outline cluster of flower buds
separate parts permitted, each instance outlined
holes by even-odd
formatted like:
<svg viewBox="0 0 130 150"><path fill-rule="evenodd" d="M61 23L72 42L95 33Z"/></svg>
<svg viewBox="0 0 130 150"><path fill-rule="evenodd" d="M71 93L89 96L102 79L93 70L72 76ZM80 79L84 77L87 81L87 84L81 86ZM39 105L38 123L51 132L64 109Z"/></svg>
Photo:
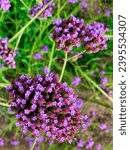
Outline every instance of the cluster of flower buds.
<svg viewBox="0 0 130 150"><path fill-rule="evenodd" d="M99 50L103 50L107 49L107 45L106 43L109 39L108 37L104 37L104 35L108 30L107 26L106 26L102 23L94 21L92 24L89 24L85 25L83 30L82 31L81 38L83 42L83 45L88 53L95 53L99 51Z"/></svg>
<svg viewBox="0 0 130 150"><path fill-rule="evenodd" d="M16 68L16 63L14 59L16 55L16 52L15 51L10 49L8 46L8 38L3 38L1 39L0 40L0 59L1 59L7 64L9 68Z"/></svg>
<svg viewBox="0 0 130 150"><path fill-rule="evenodd" d="M51 34L51 36L56 43L58 51L59 49L60 51L63 47L67 53L68 52L71 50L72 50L73 46L75 46L79 47L80 45L80 34L82 30L84 21L83 19L79 19L74 17L74 16L69 17L71 18L65 19L59 19L61 20L54 19L54 23L53 21L54 27L54 33Z"/></svg>
<svg viewBox="0 0 130 150"><path fill-rule="evenodd" d="M11 5L9 0L0 0L0 8L3 9L4 12L8 11L10 9Z"/></svg>
<svg viewBox="0 0 130 150"><path fill-rule="evenodd" d="M74 133L78 132L78 129L81 128L82 124L83 116L81 116L81 112L77 106L77 96L74 92L72 88L68 88L67 83L61 83L60 84L58 75L52 73L41 76L43 75L38 75L34 78L30 78L29 76L21 75L17 80L12 82L12 85L7 87L7 90L13 99L10 101L11 106L8 111L12 111L16 112L16 117L18 121L15 126L22 126L23 128L23 132L27 132L29 131L34 135L38 137L39 137L42 132L44 132L47 136L57 140L60 142L67 141L71 143L74 138Z"/></svg>
<svg viewBox="0 0 130 150"><path fill-rule="evenodd" d="M74 18L76 17L72 16L71 17L67 19L62 19L58 20L54 19L53 25L54 23L54 31L51 35L57 46L57 49L60 50L63 48L66 52L69 52L75 46L79 47L80 46L84 46L86 50L86 52L91 53L95 53L99 51L99 50L103 50L107 48L107 46L106 42L107 42L109 38L108 37L104 37L104 35L108 30L108 29L103 23L95 22L94 22L91 24L84 25L84 20L82 19Z"/></svg>
<svg viewBox="0 0 130 150"><path fill-rule="evenodd" d="M51 2L45 10L43 10L43 11L38 17L38 18L45 19L52 16L52 12L55 5L56 4L52 2L52 4ZM49 0L42 0L41 4L40 2L38 6L34 6L34 7L30 9L31 18L32 18L44 7L51 1Z"/></svg>

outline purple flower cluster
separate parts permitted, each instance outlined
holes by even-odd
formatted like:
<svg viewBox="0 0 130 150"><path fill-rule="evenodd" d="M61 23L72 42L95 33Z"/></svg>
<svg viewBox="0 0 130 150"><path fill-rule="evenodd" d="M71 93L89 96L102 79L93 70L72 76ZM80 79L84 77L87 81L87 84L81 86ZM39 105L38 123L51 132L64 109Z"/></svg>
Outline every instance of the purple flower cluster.
<svg viewBox="0 0 130 150"><path fill-rule="evenodd" d="M11 5L9 0L0 0L0 8L3 9L4 12L8 11L10 9Z"/></svg>
<svg viewBox="0 0 130 150"><path fill-rule="evenodd" d="M109 39L108 37L104 37L104 35L108 30L108 28L102 23L94 21L92 24L89 24L85 25L83 31L82 29L82 34L81 39L82 37L83 44L85 48L88 53L95 53L99 51L100 50L102 50L107 49L107 45L106 43Z"/></svg>
<svg viewBox="0 0 130 150"><path fill-rule="evenodd" d="M0 40L0 59L1 59L7 64L9 68L16 68L16 63L14 59L16 55L16 52L15 51L10 49L8 46L8 38L3 38L1 39Z"/></svg>
<svg viewBox="0 0 130 150"><path fill-rule="evenodd" d="M111 15L111 13L109 9L105 9L104 11L107 17L110 17Z"/></svg>
<svg viewBox="0 0 130 150"><path fill-rule="evenodd" d="M42 47L42 51L47 52L49 51L49 49L47 45L43 45Z"/></svg>
<svg viewBox="0 0 130 150"><path fill-rule="evenodd" d="M96 146L96 150L101 150L102 146L101 144L97 144Z"/></svg>
<svg viewBox="0 0 130 150"><path fill-rule="evenodd" d="M81 82L81 78L77 77L74 77L72 81L72 85L76 86Z"/></svg>
<svg viewBox="0 0 130 150"><path fill-rule="evenodd" d="M88 139L86 143L81 139L79 139L77 143L77 147L76 150L81 150L82 148L87 149L85 150L92 149L101 150L102 146L100 143L99 143L95 145L93 139L91 138L89 139Z"/></svg>
<svg viewBox="0 0 130 150"><path fill-rule="evenodd" d="M84 20L82 19L76 18L73 16L69 17L71 18L65 19L61 19L59 20L55 19L53 23L54 25L54 33L51 34L51 36L55 42L57 46L57 50L61 50L63 47L67 53L68 52L75 46L79 47L81 45L85 47L87 53L95 53L99 51L99 50L103 50L107 48L107 46L106 42L107 42L109 38L108 37L104 37L104 35L108 30L108 29L103 23L95 22L94 22L91 24L84 25Z"/></svg>
<svg viewBox="0 0 130 150"><path fill-rule="evenodd" d="M88 6L87 2L85 0L81 0L80 4L82 9L83 12Z"/></svg>
<svg viewBox="0 0 130 150"><path fill-rule="evenodd" d="M68 0L69 3L75 3L79 0Z"/></svg>
<svg viewBox="0 0 130 150"><path fill-rule="evenodd" d="M101 123L99 127L102 131L103 130L107 129L107 127L105 123Z"/></svg>
<svg viewBox="0 0 130 150"><path fill-rule="evenodd" d="M86 146L86 150L93 147L94 146L94 142L92 138L91 138L87 141Z"/></svg>
<svg viewBox="0 0 130 150"><path fill-rule="evenodd" d="M80 139L77 143L77 147L83 147L84 145L84 143L82 139Z"/></svg>
<svg viewBox="0 0 130 150"><path fill-rule="evenodd" d="M31 10L30 8L31 19L32 18L44 7L51 1L49 0L42 0L41 4L40 2L38 6L34 6ZM53 3L50 3L48 7L38 16L38 18L47 19L47 18L52 16L52 12L55 5L55 3L51 2Z"/></svg>
<svg viewBox="0 0 130 150"><path fill-rule="evenodd" d="M104 85L108 82L108 78L106 77L102 78L101 77L101 81L102 85Z"/></svg>
<svg viewBox="0 0 130 150"><path fill-rule="evenodd" d="M84 129L88 128L91 124L92 122L90 118L86 115L83 117L83 121L82 128Z"/></svg>
<svg viewBox="0 0 130 150"><path fill-rule="evenodd" d="M80 36L81 30L83 26L84 21L85 20L76 18L73 16L69 17L71 18L65 19L59 19L61 20L54 19L53 23L54 25L54 33L51 34L51 36L56 43L58 51L59 50L62 50L60 49L65 48L65 51L68 52L75 46L79 47L80 45Z"/></svg>
<svg viewBox="0 0 130 150"><path fill-rule="evenodd" d="M0 138L0 146L4 146L4 139L2 138Z"/></svg>
<svg viewBox="0 0 130 150"><path fill-rule="evenodd" d="M38 137L39 137L42 132L45 132L46 136L51 137L54 139L58 140L59 142L68 141L70 144L74 138L74 133L78 132L78 129L81 128L82 119L81 112L76 106L77 95L75 94L74 93L73 89L67 87L67 83L61 83L60 84L58 75L56 75L52 73L46 75L42 75L44 76L38 75L34 78L30 78L29 76L21 75L17 80L12 82L12 85L7 87L7 90L11 96L12 97L13 97L12 101L10 102L11 106L8 111L12 111L16 112L16 117L18 121L15 126L22 126L23 128L23 132L25 132L29 131L34 135Z"/></svg>
<svg viewBox="0 0 130 150"><path fill-rule="evenodd" d="M101 70L101 76L100 80L101 86L100 86L102 90L104 90L107 94L111 95L111 91L107 88L106 84L108 83L108 79L109 78L105 77L106 72L103 70Z"/></svg>
<svg viewBox="0 0 130 150"><path fill-rule="evenodd" d="M20 142L15 140L11 140L13 141L10 141L10 144L14 146L19 145Z"/></svg>
<svg viewBox="0 0 130 150"><path fill-rule="evenodd" d="M83 106L84 102L82 99L78 99L76 102L77 108L81 108Z"/></svg>
<svg viewBox="0 0 130 150"><path fill-rule="evenodd" d="M42 58L42 54L39 52L38 52L34 54L33 59L41 59Z"/></svg>

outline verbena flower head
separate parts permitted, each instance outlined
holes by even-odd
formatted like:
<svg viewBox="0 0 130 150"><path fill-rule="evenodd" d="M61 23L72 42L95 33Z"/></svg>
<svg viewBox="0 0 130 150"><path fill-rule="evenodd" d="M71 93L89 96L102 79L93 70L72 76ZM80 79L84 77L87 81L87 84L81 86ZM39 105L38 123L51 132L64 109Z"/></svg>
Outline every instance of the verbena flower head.
<svg viewBox="0 0 130 150"><path fill-rule="evenodd" d="M1 59L7 64L9 68L16 68L16 63L14 59L16 55L16 52L15 51L10 49L8 46L8 38L3 38L1 39L0 40L0 59Z"/></svg>
<svg viewBox="0 0 130 150"><path fill-rule="evenodd" d="M42 54L38 52L39 53L35 53L33 57L33 59L41 59L42 58Z"/></svg>
<svg viewBox="0 0 130 150"><path fill-rule="evenodd" d="M88 7L88 5L86 1L85 0L81 0L80 4L83 11Z"/></svg>
<svg viewBox="0 0 130 150"><path fill-rule="evenodd" d="M47 18L52 16L52 12L55 5L55 3L51 2L53 3L49 3L51 4L37 17L43 19L47 19ZM31 10L30 8L31 19L32 18L44 7L51 1L49 0L43 0L41 4L40 2L38 6L34 6Z"/></svg>
<svg viewBox="0 0 130 150"><path fill-rule="evenodd" d="M106 73L105 70L101 70L101 74L104 75Z"/></svg>
<svg viewBox="0 0 130 150"><path fill-rule="evenodd" d="M91 112L90 110L90 114L92 117L96 116L96 112L92 110Z"/></svg>
<svg viewBox="0 0 130 150"><path fill-rule="evenodd" d="M105 123L101 123L99 126L100 129L103 130L107 129L107 127Z"/></svg>
<svg viewBox="0 0 130 150"><path fill-rule="evenodd" d="M4 12L8 11L10 9L11 5L9 0L0 0L0 8L3 9Z"/></svg>
<svg viewBox="0 0 130 150"><path fill-rule="evenodd" d="M109 9L105 9L104 11L107 17L110 17L111 15L111 13Z"/></svg>
<svg viewBox="0 0 130 150"><path fill-rule="evenodd" d="M53 21L54 27L54 33L51 34L51 36L55 42L58 50L61 50L63 47L65 51L68 52L75 46L78 47L80 46L80 36L81 30L83 26L84 20L82 19L77 18L73 16L69 17L71 18L65 19L59 19L61 20L54 19L54 23Z"/></svg>
<svg viewBox="0 0 130 150"><path fill-rule="evenodd" d="M68 0L69 3L75 3L79 0Z"/></svg>
<svg viewBox="0 0 130 150"><path fill-rule="evenodd" d="M59 19L61 20L54 19L54 23L53 21L54 27L54 31L51 35L52 38L55 42L58 50L64 49L67 52L71 51L74 46L80 47L82 45L86 50L86 52L91 53L95 53L99 51L99 50L103 50L107 49L107 45L106 42L107 42L109 38L104 36L108 29L103 23L97 22L95 21L91 24L84 25L84 20L82 19L76 18L73 16L69 17L71 18L65 19Z"/></svg>
<svg viewBox="0 0 130 150"><path fill-rule="evenodd" d="M101 81L102 85L104 85L108 82L108 78L106 77L102 78L101 77Z"/></svg>
<svg viewBox="0 0 130 150"><path fill-rule="evenodd" d="M101 150L102 149L102 145L101 144L97 144L96 146L96 150Z"/></svg>
<svg viewBox="0 0 130 150"><path fill-rule="evenodd" d="M47 45L43 45L42 47L42 51L48 52L49 50L48 46Z"/></svg>
<svg viewBox="0 0 130 150"><path fill-rule="evenodd" d="M19 145L20 142L15 140L11 140L13 141L10 141L10 144L14 146Z"/></svg>
<svg viewBox="0 0 130 150"><path fill-rule="evenodd" d="M91 53L95 53L99 51L99 50L103 50L107 49L107 45L106 42L107 42L109 38L108 37L104 37L104 35L108 30L108 29L103 23L97 22L96 21L91 24L89 24L85 25L83 30L82 31L81 38L83 42L83 43L84 48L85 46L86 52Z"/></svg>
<svg viewBox="0 0 130 150"><path fill-rule="evenodd" d="M84 129L88 128L91 124L92 122L90 118L89 119L87 115L86 115L84 116L83 117L83 121L84 119L82 126L83 130Z"/></svg>
<svg viewBox="0 0 130 150"><path fill-rule="evenodd" d="M92 138L88 140L86 144L86 150L89 149L90 149L94 146L94 142Z"/></svg>
<svg viewBox="0 0 130 150"><path fill-rule="evenodd" d="M68 141L70 144L73 138L74 140L74 133L78 132L78 129L81 128L81 124L82 120L81 112L76 106L77 95L74 92L72 88L68 88L67 83L61 83L60 84L58 75L56 75L52 73L45 75L37 75L35 78L31 78L28 76L23 75L19 77L16 81L13 81L11 86L7 87L7 91L8 91L12 98L11 103L10 101L11 106L8 110L13 111L16 113L16 117L18 121L15 126L22 126L23 128L23 132L25 132L29 131L34 135L38 137L39 137L42 132L45 132L46 136L51 137L61 142L66 141Z"/></svg>
<svg viewBox="0 0 130 150"><path fill-rule="evenodd" d="M0 138L0 146L4 146L4 139L2 138Z"/></svg>
<svg viewBox="0 0 130 150"><path fill-rule="evenodd" d="M83 147L84 145L84 143L82 139L80 139L77 143L78 148L79 147Z"/></svg>
<svg viewBox="0 0 130 150"><path fill-rule="evenodd" d="M83 106L84 102L82 99L78 99L76 102L77 106L77 108L81 108Z"/></svg>
<svg viewBox="0 0 130 150"><path fill-rule="evenodd" d="M72 81L72 85L76 86L81 82L81 78L77 77L74 77Z"/></svg>
<svg viewBox="0 0 130 150"><path fill-rule="evenodd" d="M45 73L43 74L47 74L46 75L50 73L50 69L48 67L44 67L43 72Z"/></svg>

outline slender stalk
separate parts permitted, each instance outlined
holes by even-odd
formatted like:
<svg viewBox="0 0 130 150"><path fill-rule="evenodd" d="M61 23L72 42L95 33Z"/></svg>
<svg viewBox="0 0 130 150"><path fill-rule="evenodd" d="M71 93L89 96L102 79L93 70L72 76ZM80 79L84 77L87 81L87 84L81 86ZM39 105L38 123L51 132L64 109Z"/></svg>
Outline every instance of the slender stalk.
<svg viewBox="0 0 130 150"><path fill-rule="evenodd" d="M55 43L53 42L52 50L49 62L48 69L50 70L53 58L55 46Z"/></svg>
<svg viewBox="0 0 130 150"><path fill-rule="evenodd" d="M9 43L13 41L16 37L28 27L39 15L50 5L53 0L51 0L48 4L39 11L28 23L18 32L9 40Z"/></svg>
<svg viewBox="0 0 130 150"><path fill-rule="evenodd" d="M14 49L14 51L17 50L18 45L22 36L23 32L21 32L17 41L16 45Z"/></svg>
<svg viewBox="0 0 130 150"><path fill-rule="evenodd" d="M68 62L67 57L68 53L66 51L65 53L65 57L63 66L60 78L59 82L60 80L60 83L63 77L64 72L67 64L67 60Z"/></svg>
<svg viewBox="0 0 130 150"><path fill-rule="evenodd" d="M60 0L58 0L58 10L57 15L59 19L60 17Z"/></svg>
<svg viewBox="0 0 130 150"><path fill-rule="evenodd" d="M24 5L27 10L29 10L29 7L25 4L26 3L22 0L19 1Z"/></svg>
<svg viewBox="0 0 130 150"><path fill-rule="evenodd" d="M112 97L111 97L98 86L93 80L89 77L80 69L77 70L90 82L97 88L100 92L112 102L113 101Z"/></svg>
<svg viewBox="0 0 130 150"><path fill-rule="evenodd" d="M82 54L86 52L86 50L83 51L76 55L67 59L68 61L71 60L72 60L78 57Z"/></svg>
<svg viewBox="0 0 130 150"><path fill-rule="evenodd" d="M10 107L10 105L6 103L0 102L0 106L9 107Z"/></svg>
<svg viewBox="0 0 130 150"><path fill-rule="evenodd" d="M61 8L59 12L61 12L64 8L66 5L67 4L69 3L66 1Z"/></svg>
<svg viewBox="0 0 130 150"><path fill-rule="evenodd" d="M37 140L37 138L35 138L34 142L30 150L33 150L36 144Z"/></svg>

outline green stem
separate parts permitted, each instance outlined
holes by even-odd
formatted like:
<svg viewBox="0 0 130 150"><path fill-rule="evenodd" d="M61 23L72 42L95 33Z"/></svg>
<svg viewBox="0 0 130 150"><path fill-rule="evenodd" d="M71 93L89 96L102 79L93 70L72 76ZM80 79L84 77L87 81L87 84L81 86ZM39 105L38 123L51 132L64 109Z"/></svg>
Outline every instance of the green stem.
<svg viewBox="0 0 130 150"><path fill-rule="evenodd" d="M83 51L76 55L67 59L69 60L67 61L72 60L79 57L80 55L86 52L86 50Z"/></svg>
<svg viewBox="0 0 130 150"><path fill-rule="evenodd" d="M30 150L33 150L36 144L37 140L37 138L35 138L34 142Z"/></svg>
<svg viewBox="0 0 130 150"><path fill-rule="evenodd" d="M53 58L55 46L55 43L53 42L52 50L49 62L48 69L50 70Z"/></svg>
<svg viewBox="0 0 130 150"><path fill-rule="evenodd" d="M29 10L29 7L25 4L26 3L22 0L19 1L24 5L27 10Z"/></svg>
<svg viewBox="0 0 130 150"><path fill-rule="evenodd" d="M113 101L112 98L113 97L111 97L98 86L93 80L89 77L80 69L77 70L90 82L97 88L100 92L112 102Z"/></svg>
<svg viewBox="0 0 130 150"><path fill-rule="evenodd" d="M66 5L67 4L69 3L66 1L61 8L59 12L61 12L64 8Z"/></svg>
<svg viewBox="0 0 130 150"><path fill-rule="evenodd" d="M39 15L50 5L53 0L51 0L48 4L39 11L28 23L18 32L9 40L9 43L13 41L16 37L28 27Z"/></svg>
<svg viewBox="0 0 130 150"><path fill-rule="evenodd" d="M0 102L0 106L9 107L11 106L9 104Z"/></svg>
<svg viewBox="0 0 130 150"><path fill-rule="evenodd" d="M63 66L60 78L59 82L60 81L61 83L61 79L62 80L65 69L65 68L67 64L68 59L67 58L68 53L66 51L65 53L65 57Z"/></svg>
<svg viewBox="0 0 130 150"><path fill-rule="evenodd" d="M60 17L60 0L58 0L58 10L57 15L59 19Z"/></svg>
<svg viewBox="0 0 130 150"><path fill-rule="evenodd" d="M17 41L16 45L14 49L14 51L17 50L18 45L22 36L23 32L21 32Z"/></svg>

